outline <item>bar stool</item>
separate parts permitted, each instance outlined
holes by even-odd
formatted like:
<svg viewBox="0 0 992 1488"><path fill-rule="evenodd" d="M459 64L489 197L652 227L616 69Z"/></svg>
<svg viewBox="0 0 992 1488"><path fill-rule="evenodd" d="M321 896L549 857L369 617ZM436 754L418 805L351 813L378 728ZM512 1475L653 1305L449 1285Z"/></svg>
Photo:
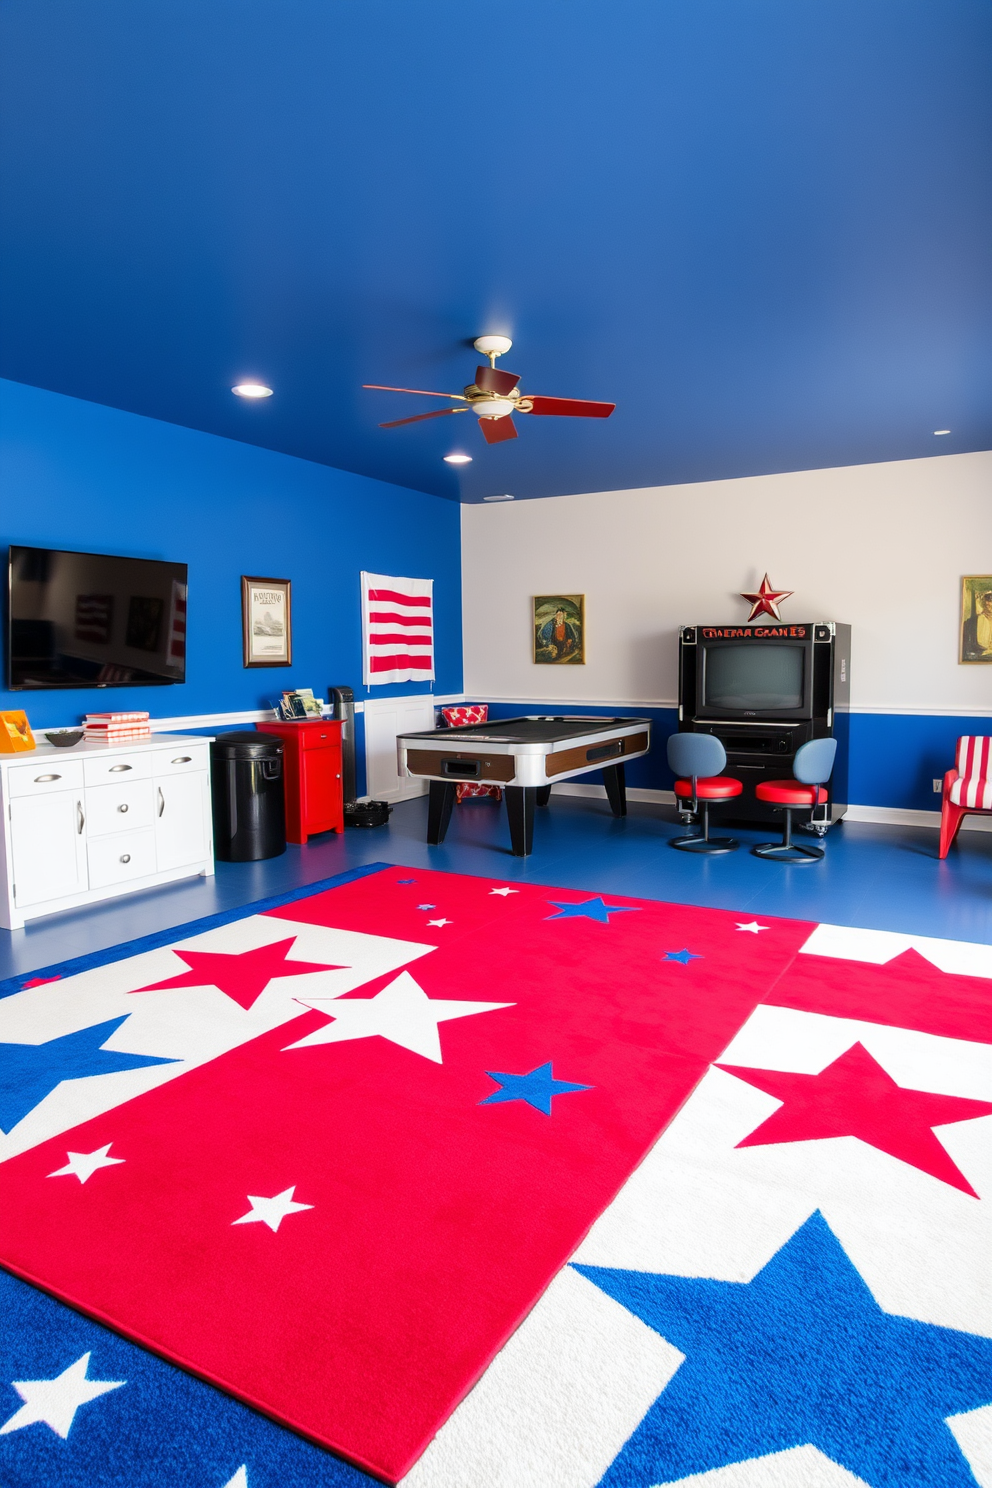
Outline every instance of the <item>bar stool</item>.
<svg viewBox="0 0 992 1488"><path fill-rule="evenodd" d="M670 840L670 846L681 850L705 854L717 854L736 850L740 844L733 838L711 838L709 834L709 809L711 803L728 800L741 795L743 788L742 781L721 775L727 761L726 751L721 741L708 733L681 732L669 737L667 744L668 764L677 777L674 789L683 823L688 824L690 817L702 809L703 834L690 834Z"/></svg>
<svg viewBox="0 0 992 1488"><path fill-rule="evenodd" d="M752 851L756 856L792 863L805 863L821 860L825 856L823 847L802 846L792 841L792 810L799 808L809 808L812 816L817 806L827 803L828 793L823 787L831 776L838 743L833 739L816 739L801 746L793 759L794 778L760 782L755 789L756 798L783 810L785 819L783 837L781 843L766 843L755 846Z"/></svg>

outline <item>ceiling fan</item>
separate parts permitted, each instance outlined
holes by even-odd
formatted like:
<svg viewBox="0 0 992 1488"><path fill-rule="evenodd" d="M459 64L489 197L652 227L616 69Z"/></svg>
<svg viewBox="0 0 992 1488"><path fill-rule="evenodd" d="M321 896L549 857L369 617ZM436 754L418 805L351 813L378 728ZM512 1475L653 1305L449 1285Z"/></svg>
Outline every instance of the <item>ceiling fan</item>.
<svg viewBox="0 0 992 1488"><path fill-rule="evenodd" d="M545 416L607 418L614 411L615 403L521 394L517 385L520 379L517 375L496 368L496 358L511 350L511 339L500 336L481 336L474 341L475 350L489 358L489 366L477 366L475 381L458 394L376 385L362 385L367 389L401 392L449 399L465 406L442 409L380 424L381 428L392 428L462 412L473 412L477 417L486 443L493 444L516 438L518 434L511 415L524 413Z"/></svg>

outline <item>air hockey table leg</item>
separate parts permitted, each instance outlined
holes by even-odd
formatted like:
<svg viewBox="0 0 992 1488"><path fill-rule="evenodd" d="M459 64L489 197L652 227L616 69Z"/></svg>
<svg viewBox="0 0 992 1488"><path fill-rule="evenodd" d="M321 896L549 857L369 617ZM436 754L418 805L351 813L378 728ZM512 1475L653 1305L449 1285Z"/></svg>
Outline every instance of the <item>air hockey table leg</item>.
<svg viewBox="0 0 992 1488"><path fill-rule="evenodd" d="M615 817L626 817L627 811L625 781L625 767L622 762L615 765L604 767L603 772L604 783L611 809Z"/></svg>
<svg viewBox="0 0 992 1488"><path fill-rule="evenodd" d="M429 798L427 840L429 845L439 845L443 842L449 822L456 791L455 784L444 781L431 780L429 788Z"/></svg>
<svg viewBox="0 0 992 1488"><path fill-rule="evenodd" d="M549 804L551 792L551 784L535 788L536 805L539 807L545 807Z"/></svg>
<svg viewBox="0 0 992 1488"><path fill-rule="evenodd" d="M532 852L534 811L537 789L533 787L521 787L507 786L505 790L507 814L510 832L512 854L516 856L526 856Z"/></svg>

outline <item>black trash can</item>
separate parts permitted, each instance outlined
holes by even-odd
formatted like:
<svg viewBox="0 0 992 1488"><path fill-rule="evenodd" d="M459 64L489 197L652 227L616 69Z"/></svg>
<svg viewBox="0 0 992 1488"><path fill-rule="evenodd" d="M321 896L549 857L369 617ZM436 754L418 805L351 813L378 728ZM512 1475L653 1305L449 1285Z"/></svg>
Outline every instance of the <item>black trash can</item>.
<svg viewBox="0 0 992 1488"><path fill-rule="evenodd" d="M220 734L211 744L212 791L215 855L220 861L241 862L270 858L286 851L283 773L283 741L276 736L257 731Z"/></svg>

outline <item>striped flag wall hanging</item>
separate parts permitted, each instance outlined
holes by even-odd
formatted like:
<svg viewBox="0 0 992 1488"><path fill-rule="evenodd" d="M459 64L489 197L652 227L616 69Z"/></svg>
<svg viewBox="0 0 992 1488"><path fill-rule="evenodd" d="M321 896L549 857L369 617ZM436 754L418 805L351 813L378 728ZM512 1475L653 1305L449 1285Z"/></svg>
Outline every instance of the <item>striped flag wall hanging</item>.
<svg viewBox="0 0 992 1488"><path fill-rule="evenodd" d="M362 593L364 680L367 685L403 682L413 680L434 680L433 580L391 577L362 571Z"/></svg>

